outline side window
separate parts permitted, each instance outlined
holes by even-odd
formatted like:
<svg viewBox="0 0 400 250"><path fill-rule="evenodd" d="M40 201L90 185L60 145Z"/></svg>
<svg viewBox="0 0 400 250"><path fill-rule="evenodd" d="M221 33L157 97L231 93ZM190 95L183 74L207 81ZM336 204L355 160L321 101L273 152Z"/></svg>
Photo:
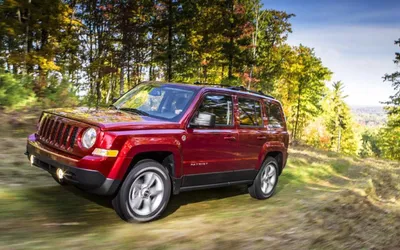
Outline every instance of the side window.
<svg viewBox="0 0 400 250"><path fill-rule="evenodd" d="M282 113L280 108L279 105L278 105L274 103L268 103L267 105L268 127L271 128L283 128L284 124Z"/></svg>
<svg viewBox="0 0 400 250"><path fill-rule="evenodd" d="M225 95L209 94L204 98L202 103L199 108L199 112L205 112L215 114L215 124L221 126L229 126L233 125L233 111L232 98L233 97Z"/></svg>
<svg viewBox="0 0 400 250"><path fill-rule="evenodd" d="M239 109L240 121L240 125L245 126L262 126L262 122L261 109L260 102L256 100L244 98L240 98L238 99Z"/></svg>

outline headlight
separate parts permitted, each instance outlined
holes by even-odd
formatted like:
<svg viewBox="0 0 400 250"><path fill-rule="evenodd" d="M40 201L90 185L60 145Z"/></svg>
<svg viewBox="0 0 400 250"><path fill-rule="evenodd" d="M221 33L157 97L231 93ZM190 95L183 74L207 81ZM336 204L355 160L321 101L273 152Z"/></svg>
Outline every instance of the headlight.
<svg viewBox="0 0 400 250"><path fill-rule="evenodd" d="M82 144L84 148L88 149L92 147L95 143L97 135L96 130L93 128L89 128L85 130L82 137Z"/></svg>

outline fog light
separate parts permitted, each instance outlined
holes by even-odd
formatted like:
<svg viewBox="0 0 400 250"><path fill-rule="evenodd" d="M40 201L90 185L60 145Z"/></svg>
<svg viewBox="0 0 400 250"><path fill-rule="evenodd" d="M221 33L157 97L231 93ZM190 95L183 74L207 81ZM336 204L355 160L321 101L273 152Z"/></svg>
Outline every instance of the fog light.
<svg viewBox="0 0 400 250"><path fill-rule="evenodd" d="M35 161L35 157L36 156L32 155L30 157L30 162L31 166L33 166Z"/></svg>
<svg viewBox="0 0 400 250"><path fill-rule="evenodd" d="M59 180L62 180L64 176L64 171L62 169L58 168L56 171L57 176Z"/></svg>

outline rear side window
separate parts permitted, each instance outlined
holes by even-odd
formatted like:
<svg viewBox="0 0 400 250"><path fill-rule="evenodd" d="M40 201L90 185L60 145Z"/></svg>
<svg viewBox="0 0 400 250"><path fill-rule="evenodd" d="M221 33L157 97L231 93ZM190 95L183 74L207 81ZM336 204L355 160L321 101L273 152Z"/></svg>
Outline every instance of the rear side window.
<svg viewBox="0 0 400 250"><path fill-rule="evenodd" d="M233 111L232 98L233 97L224 95L208 94L210 95L206 95L200 107L199 108L199 112L206 112L215 114L216 118L216 125L223 126L229 126L233 125Z"/></svg>
<svg viewBox="0 0 400 250"><path fill-rule="evenodd" d="M252 99L243 98L239 98L238 100L239 108L240 121L240 125L245 126L262 126L261 106L259 101Z"/></svg>
<svg viewBox="0 0 400 250"><path fill-rule="evenodd" d="M281 109L279 105L274 103L267 103L267 109L268 123L268 127L271 128L283 128L284 126L284 122L282 113Z"/></svg>

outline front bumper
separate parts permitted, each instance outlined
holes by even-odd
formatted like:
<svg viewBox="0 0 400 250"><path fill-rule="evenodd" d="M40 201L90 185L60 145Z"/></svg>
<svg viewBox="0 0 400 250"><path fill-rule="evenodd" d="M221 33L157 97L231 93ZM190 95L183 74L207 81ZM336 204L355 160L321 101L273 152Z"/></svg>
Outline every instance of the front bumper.
<svg viewBox="0 0 400 250"><path fill-rule="evenodd" d="M91 193L102 195L113 195L116 191L120 185L120 181L118 180L107 178L100 172L96 170L86 169L76 167L65 164L59 161L52 159L57 157L54 157L49 151L42 148L36 143L31 143L28 141L26 154L31 161L31 155L33 158L32 165L40 168L50 173L51 175L56 176L56 172L57 168L61 168L65 172L64 177L64 181L67 183L72 184L82 189Z"/></svg>

